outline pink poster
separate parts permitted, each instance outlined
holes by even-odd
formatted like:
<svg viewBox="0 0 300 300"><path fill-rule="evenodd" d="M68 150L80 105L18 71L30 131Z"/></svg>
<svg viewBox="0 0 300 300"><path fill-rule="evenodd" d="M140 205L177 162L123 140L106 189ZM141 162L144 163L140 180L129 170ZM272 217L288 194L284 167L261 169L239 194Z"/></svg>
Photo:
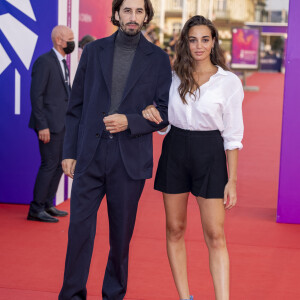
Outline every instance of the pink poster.
<svg viewBox="0 0 300 300"><path fill-rule="evenodd" d="M117 28L111 24L110 20L111 14L112 1L106 0L85 0L80 2L79 23L79 39L88 34L93 36L98 39L98 38L102 38L111 35Z"/></svg>
<svg viewBox="0 0 300 300"><path fill-rule="evenodd" d="M232 33L232 57L231 68L236 69L258 69L259 65L259 51L260 37L260 33L259 29L251 29L237 28L233 28Z"/></svg>

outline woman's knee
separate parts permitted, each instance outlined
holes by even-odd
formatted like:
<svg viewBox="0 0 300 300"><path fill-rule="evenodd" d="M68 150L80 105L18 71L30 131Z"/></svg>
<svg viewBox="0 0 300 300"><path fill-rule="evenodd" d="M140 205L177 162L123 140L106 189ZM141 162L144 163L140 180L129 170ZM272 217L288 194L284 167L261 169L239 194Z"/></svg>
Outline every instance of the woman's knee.
<svg viewBox="0 0 300 300"><path fill-rule="evenodd" d="M221 249L225 247L226 247L226 241L224 232L223 228L219 228L221 229L215 229L205 230L204 234L205 236L206 243L208 247L208 248L215 249Z"/></svg>
<svg viewBox="0 0 300 300"><path fill-rule="evenodd" d="M166 229L167 233L167 237L168 241L176 242L184 238L185 231L186 227L186 223L184 222L173 222L171 223L167 223L167 227Z"/></svg>

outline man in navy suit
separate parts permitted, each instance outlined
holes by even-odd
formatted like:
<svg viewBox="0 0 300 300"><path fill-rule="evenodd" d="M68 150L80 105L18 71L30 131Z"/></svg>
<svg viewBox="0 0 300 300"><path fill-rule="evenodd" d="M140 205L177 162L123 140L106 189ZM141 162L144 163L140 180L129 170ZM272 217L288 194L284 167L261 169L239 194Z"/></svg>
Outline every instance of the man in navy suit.
<svg viewBox="0 0 300 300"><path fill-rule="evenodd" d="M31 89L30 93L32 109L29 126L36 131L39 141L39 147L41 158L41 165L38 172L34 188L33 199L31 203L27 219L29 220L55 223L59 221L56 217L63 217L68 213L57 209L53 205L53 199L57 191L60 179L63 173L61 165L62 156L63 140L65 132L65 117L67 109L70 91L69 71L65 59L67 54L71 53L74 49L74 36L72 30L65 26L60 25L53 28L51 36L53 44L51 51L38 57L33 66L32 73Z"/></svg>
<svg viewBox="0 0 300 300"><path fill-rule="evenodd" d="M120 28L112 36L90 43L84 48L74 81L66 122L66 132L63 155L63 168L66 175L74 178L71 196L71 210L67 253L63 286L59 296L59 300L86 299L86 288L96 229L97 212L102 199L106 194L109 222L110 250L102 290L103 300L120 300L124 298L127 289L129 245L133 232L138 204L146 179L152 177L153 157L152 132L164 128L168 123L167 115L169 91L171 80L171 71L168 55L159 48L146 40L141 33L142 27L153 19L153 10L150 0L114 0L112 4L112 22ZM154 102L161 116L157 124L147 121L142 115L142 110Z"/></svg>

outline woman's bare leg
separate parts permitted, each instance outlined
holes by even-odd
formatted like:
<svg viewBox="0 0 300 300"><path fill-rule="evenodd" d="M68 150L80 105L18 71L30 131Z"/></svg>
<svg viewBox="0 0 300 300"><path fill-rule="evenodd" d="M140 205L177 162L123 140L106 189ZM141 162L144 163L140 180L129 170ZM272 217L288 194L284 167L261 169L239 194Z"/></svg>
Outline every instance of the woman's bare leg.
<svg viewBox="0 0 300 300"><path fill-rule="evenodd" d="M225 211L223 201L223 199L206 199L197 197L197 201L200 209L202 225L205 239L209 253L209 262L210 270L213 280L216 300L229 300L229 257L226 245L224 230Z"/></svg>
<svg viewBox="0 0 300 300"><path fill-rule="evenodd" d="M166 218L166 229L167 251L170 265L175 283L180 299L189 299L189 291L187 273L187 264L185 243L184 236L186 227L187 215L187 207L188 197L189 193L177 194L167 194L163 194L165 208Z"/></svg>

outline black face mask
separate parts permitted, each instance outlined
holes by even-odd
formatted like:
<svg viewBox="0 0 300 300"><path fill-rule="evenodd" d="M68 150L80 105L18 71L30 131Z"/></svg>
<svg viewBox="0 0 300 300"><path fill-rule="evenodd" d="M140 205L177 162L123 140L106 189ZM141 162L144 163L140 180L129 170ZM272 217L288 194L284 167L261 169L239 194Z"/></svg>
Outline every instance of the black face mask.
<svg viewBox="0 0 300 300"><path fill-rule="evenodd" d="M73 41L67 41L67 47L63 48L63 49L65 53L65 54L69 54L73 52L75 48L75 42Z"/></svg>

